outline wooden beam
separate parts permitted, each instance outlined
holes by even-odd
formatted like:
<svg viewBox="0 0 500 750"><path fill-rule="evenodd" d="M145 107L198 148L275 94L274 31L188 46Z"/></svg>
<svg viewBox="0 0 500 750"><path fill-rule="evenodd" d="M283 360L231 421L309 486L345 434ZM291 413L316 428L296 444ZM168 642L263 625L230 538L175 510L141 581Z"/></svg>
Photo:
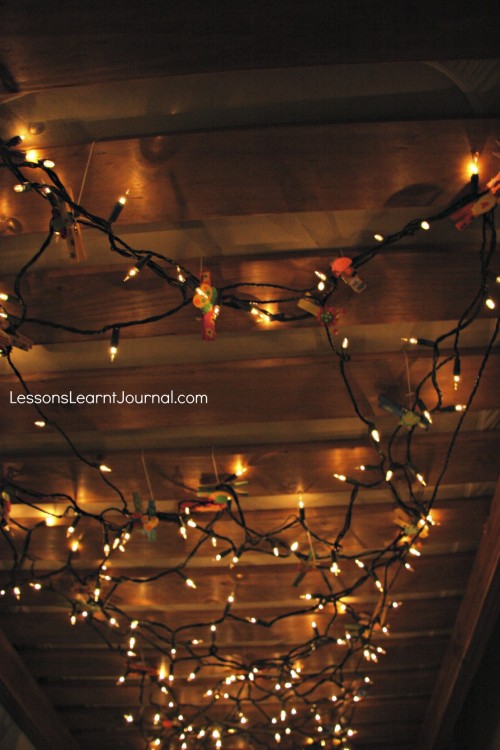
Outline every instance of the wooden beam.
<svg viewBox="0 0 500 750"><path fill-rule="evenodd" d="M455 321L462 313L463 301L470 292L471 250L476 251L476 244L459 250L454 246L455 230L450 222L448 243L440 249L432 249L432 263L429 263L429 248L408 252L400 246L386 251L363 268L362 276L368 287L365 293L356 296L343 282L328 302L345 311L338 326L342 335L351 335L348 329L355 326L367 327L371 340L376 340L379 331L373 328L373 323L397 325L404 336L411 335L411 328L417 321L426 338L431 338L437 321ZM57 269L34 268L23 282L22 292L28 307L28 317L100 331L104 323L112 321L136 321L160 314L181 303L180 294L167 286L163 280L143 271L140 279L127 285L121 281L131 264L130 260L121 267L86 267L84 272L68 265ZM271 284L276 283L296 289L306 289L314 286L315 270L327 271L331 260L339 254L336 249L308 252L308 257L270 256L251 259L215 257L205 261L216 287L247 283ZM245 348L255 334L283 334L290 329L296 332L304 327L323 334L312 315L291 324L270 323L263 325L246 311L223 307L217 326L218 331L217 348L230 336L234 337L228 359L243 346L238 338L245 334ZM128 338L193 335L194 351L206 351L199 334L196 308L191 304L173 316L144 325L128 328L122 332L121 351L127 352ZM38 345L55 343L82 342L96 337L25 323L22 331ZM263 306L271 312L283 311L293 316L302 313L295 302ZM11 292L16 278L2 275L0 291ZM243 287L236 290L237 297L252 299L254 290ZM197 273L200 260L186 260L186 267ZM401 347L398 331L393 329L392 346ZM443 295L443 277L453 293ZM266 298L261 289L257 290L254 298ZM452 327L444 323L438 334ZM322 345L316 334L316 350ZM17 271L22 267L22 260L18 259ZM353 339L351 346L353 354L356 343ZM53 301L57 289L57 307ZM103 254L112 255L102 247ZM379 304L383 293L384 305ZM483 315L491 317L487 310Z"/></svg>
<svg viewBox="0 0 500 750"><path fill-rule="evenodd" d="M20 1L2 11L5 40L2 57L4 73L0 80L0 89L11 94L17 91L40 90L63 86L161 75L325 64L442 59L493 58L497 51L494 0L486 0L471 11L469 4L459 1L442 0L438 14L431 0L423 0L417 6L402 4L396 0L384 3L360 0L354 4L290 1L284 14L279 4L271 5L261 0L250 4L225 4L217 14L212 6L196 3L166 4L160 0L150 0L146 13L138 14L136 5L110 0L105 4L89 0L84 24L79 4L72 6L59 1L37 9L27 0Z"/></svg>
<svg viewBox="0 0 500 750"><path fill-rule="evenodd" d="M500 612L500 479L491 506L490 514L485 524L480 544L463 601L457 616L449 647L436 682L422 730L418 747L422 750L445 750L456 720L458 716L495 623Z"/></svg>
<svg viewBox="0 0 500 750"><path fill-rule="evenodd" d="M364 209L382 210L420 206L424 215L432 214L431 206L446 205L468 181L468 155L481 144L481 168L487 180L499 170L494 154L499 127L499 119L475 120L477 135L471 136L469 122L465 120L341 123L313 126L288 126L209 131L102 142L96 143L86 183L84 201L88 210L106 215L134 174L128 203L115 229L119 232L124 226L170 222L186 224L223 217ZM17 181L11 174L1 173L0 186L9 188L3 195L2 212L20 221L24 233L41 232L47 229L50 212L47 202L34 193L17 194L10 188ZM88 157L88 148L63 146L39 151L38 158L52 158L58 166L58 175L69 187L79 185Z"/></svg>
<svg viewBox="0 0 500 750"><path fill-rule="evenodd" d="M0 673L0 701L17 724L38 750L78 750L78 745L63 725L49 701L3 633L0 630L0 662L2 666Z"/></svg>

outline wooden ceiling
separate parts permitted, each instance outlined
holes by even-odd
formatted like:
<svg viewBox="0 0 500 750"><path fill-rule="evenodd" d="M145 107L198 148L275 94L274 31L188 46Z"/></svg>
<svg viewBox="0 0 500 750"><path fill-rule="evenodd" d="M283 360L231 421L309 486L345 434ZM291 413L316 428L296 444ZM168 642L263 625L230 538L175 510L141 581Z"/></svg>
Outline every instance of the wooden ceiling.
<svg viewBox="0 0 500 750"><path fill-rule="evenodd" d="M202 263L216 286L267 282L297 289L311 288L337 255L355 256L374 246L373 233L392 234L413 219L431 216L455 200L467 185L470 154L478 150L481 185L499 171L500 81L495 4L422 3L417 16L402 3L291 3L286 13L263 3L226 9L219 18L211 7L165 9L165 4L85 3L85 9L56 2L43 10L23 1L3 4L0 13L5 37L0 60L0 113L3 139L42 123L24 145L53 160L63 182L89 212L106 218L119 194L130 192L114 231L133 247L162 253L198 275ZM123 330L118 357L110 364L108 323L149 318L179 303L179 293L146 269L137 279L122 283L131 262L109 251L104 235L83 227L87 261L72 263L64 242L55 242L22 281L29 320L21 328L36 344L30 352L14 350L12 361L34 393L207 393L207 405L161 407L150 405L53 406L44 410L88 460L112 466L112 478L130 504L134 491L149 496L144 461L159 512L174 514L200 484L247 466L248 496L240 498L248 527L270 535L304 502L309 526L324 537L333 540L344 524L350 494L333 473L364 479L360 466L377 462L377 453L355 413L323 329L312 319L262 324L246 311L223 307L214 342L202 341L196 311L191 304L172 317ZM498 574L500 374L494 346L439 488L433 512L436 522L411 573L399 574L389 596L404 604L390 615L390 636L375 636L388 653L364 672L374 683L353 713L351 750L447 750L457 717L498 613ZM0 603L2 669L0 699L35 748L143 750L145 742L137 726L124 722L124 714L137 714L141 699L138 674L116 686L126 664L127 621L136 618L177 628L217 620L234 591L234 614L266 621L304 606L304 594L325 587L317 569L296 588L297 559L249 553L233 568L204 546L185 570L196 582L196 591L187 589L180 577L120 586L110 603L124 614L119 630L102 627L101 616L70 626L71 607L52 590L24 590L19 601L9 593ZM480 282L481 219L460 233L448 219L386 248L359 271L368 287L359 295L342 283L330 301L344 310L336 340L349 337L349 380L361 412L381 430L383 447L398 421L377 405L381 392L404 406L432 365L432 348L407 346L401 337L419 336L434 340L458 321ZM90 514L117 504L116 495L95 469L78 459L55 428L37 429L35 410L11 402L24 391L10 367L0 360L2 476L38 493L37 507L14 503L11 518L27 527L65 508L70 495ZM0 236L0 291L12 291L17 273L43 242L50 220L49 205L34 193L15 194L13 176L3 169L0 175L0 215L12 220ZM216 637L221 652L250 664L287 653L311 638L311 615L266 628L239 621L225 621ZM174 524L160 523L154 543L136 531L124 554L112 559L113 576L146 577L182 563L199 538L193 529L183 541ZM395 534L393 497L382 485L360 493L342 553L354 556L389 545ZM495 312L484 308L461 340L461 383L453 390L453 360L439 372L444 405L467 402L495 327ZM432 498L460 414L436 413L430 430L415 437L413 459L428 483L416 493L421 502ZM33 533L30 551L38 576L53 574L68 559L67 518ZM176 674L180 708L206 705L205 691L229 671L211 666L192 681L182 661ZM72 565L82 581L102 560L101 528L83 519L78 529L83 543ZM371 581L348 598L356 611L372 611L379 596ZM312 674L343 655L340 645L310 654L306 667ZM140 661L158 667L162 655L139 627ZM86 589L67 574L53 579L54 588L83 601ZM3 536L0 545L2 585L11 585L12 547ZM243 750L266 746L251 736L229 736L222 747ZM234 524L223 514L216 532L236 540ZM341 583L346 588L356 580L355 566L346 565ZM39 320L84 329L84 335L35 322ZM430 381L419 393L424 402L434 400ZM266 308L296 314L295 302ZM320 630L328 626L325 611L314 614ZM398 441L395 456L404 464L404 441ZM334 636L345 636L345 624L338 618ZM354 680L354 665L345 668L348 685ZM15 545L25 537L14 528ZM270 716L278 704L267 699Z"/></svg>

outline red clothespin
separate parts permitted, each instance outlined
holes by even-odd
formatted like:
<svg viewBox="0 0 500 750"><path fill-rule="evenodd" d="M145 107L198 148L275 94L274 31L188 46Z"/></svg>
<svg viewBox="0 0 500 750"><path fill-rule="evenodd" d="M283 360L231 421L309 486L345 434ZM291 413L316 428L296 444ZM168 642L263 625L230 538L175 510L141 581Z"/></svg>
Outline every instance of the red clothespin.
<svg viewBox="0 0 500 750"><path fill-rule="evenodd" d="M474 219L482 214L486 213L492 209L498 204L499 200L497 196L500 190L500 171L496 176L491 179L486 185L487 192L475 201L470 202L452 214L451 218L458 230L461 230L468 226Z"/></svg>
<svg viewBox="0 0 500 750"><path fill-rule="evenodd" d="M195 307L199 308L202 314L202 339L208 341L213 341L215 338L215 320L217 316L217 309L216 305L217 297L217 289L211 285L211 276L209 271L204 271L201 275L201 283L193 298L193 303Z"/></svg>
<svg viewBox="0 0 500 750"><path fill-rule="evenodd" d="M344 256L332 260L331 267L333 274L336 278L340 278L353 289L354 292L360 293L366 288L366 284L360 277L352 264L352 259Z"/></svg>

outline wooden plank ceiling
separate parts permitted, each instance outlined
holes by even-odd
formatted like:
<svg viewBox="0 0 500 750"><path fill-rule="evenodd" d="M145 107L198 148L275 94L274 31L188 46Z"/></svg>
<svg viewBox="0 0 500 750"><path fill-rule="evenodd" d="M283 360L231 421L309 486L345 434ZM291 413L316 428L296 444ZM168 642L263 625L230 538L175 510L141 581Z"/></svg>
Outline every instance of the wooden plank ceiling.
<svg viewBox="0 0 500 750"><path fill-rule="evenodd" d="M75 264L59 238L23 276L21 290L27 318L19 330L36 345L0 361L1 480L12 501L10 530L2 528L0 626L58 714L62 727L57 741L46 719L27 706L6 677L0 695L36 748L71 747L104 750L215 748L219 735L225 750L267 747L438 750L453 728L441 700L438 717L430 701L492 504L498 473L500 397L499 349L493 346L483 373L484 355L495 334L496 314L481 302L474 324L443 342L438 379L442 400L428 431L401 428L388 446L399 420L378 406L381 393L407 408L419 399L434 408L433 348L402 342L412 336L433 340L454 327L472 300L500 271L494 259L485 278L481 218L459 233L448 217L387 247L359 270L367 288L359 295L341 281L327 303L343 309L334 345L349 337L349 362L332 354L324 327L305 315L291 322L255 320L247 301L258 298L271 314L298 315L295 290L313 289L336 256L356 256L378 245L372 236L395 234L411 220L432 217L468 190L470 154L478 151L481 186L498 172L500 70L488 3L438 15L415 18L400 3L394 4L394 34L376 3L338 4L295 4L288 18L270 15L269 6L228 12L219 25L211 8L168 10L153 1L137 27L131 4L86 4L85 13L71 4L35 12L29 3L1 8L8 36L2 51L2 139L25 133L30 161L51 158L63 183L90 214L107 218L117 197L128 190L128 200L113 229L130 247L166 255L198 278L203 266L216 286L273 284L283 289L242 286L231 290L243 304L222 307L213 342L201 341L199 313L190 303L173 316L161 317L180 302L179 289L146 267L137 278L122 282L132 261L110 251L104 233L81 225L87 260ZM44 241L51 218L50 204L34 189L21 195L11 190L20 177L0 170L0 292L13 293L16 277ZM41 413L15 401L26 392L15 370L33 394L206 393L208 403L185 405L90 404L42 406L45 429L34 425ZM192 514L201 530L176 521L181 503L195 501L198 485L216 482L244 467L248 495L240 497L247 537L236 508L220 514ZM397 498L422 514L438 486L432 526L408 572L399 546L393 547ZM154 497L161 520L152 541L136 527L124 551L114 550L102 570L105 525L113 539L133 510L133 493ZM339 553L340 575L331 574L329 553L347 518L352 489L359 482L376 486L361 488ZM364 660L358 618L369 618L372 647L386 651L376 662ZM123 328L117 357L111 364L107 350L112 326L157 316L158 320ZM223 682L234 672L251 692L251 673L259 699L235 701L236 688ZM375 627L374 616L392 602L389 636ZM71 497L84 515L70 538L71 513L62 516ZM162 693L157 671L174 663L175 678ZM475 393L457 439L454 434L463 414L451 409ZM408 468L407 441L411 434L411 462L427 483L420 486ZM372 425L381 432L385 464L369 432ZM482 632L485 638L495 613L489 603ZM397 551L385 581L385 550ZM457 350L462 364L458 389L453 379ZM15 324L23 308L4 303ZM332 670L352 649L353 655L331 680ZM334 617L341 591L348 612ZM390 485L383 478L392 465L396 473ZM10 676L19 668L8 651ZM445 695L457 694L439 677ZM365 560L368 576L353 562Z"/></svg>

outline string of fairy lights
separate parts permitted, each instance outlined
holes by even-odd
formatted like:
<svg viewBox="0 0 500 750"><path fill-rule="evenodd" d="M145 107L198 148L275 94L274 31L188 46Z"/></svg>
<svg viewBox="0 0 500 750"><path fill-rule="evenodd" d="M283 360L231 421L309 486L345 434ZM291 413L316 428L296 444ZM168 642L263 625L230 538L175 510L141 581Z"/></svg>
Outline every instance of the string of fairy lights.
<svg viewBox="0 0 500 750"><path fill-rule="evenodd" d="M254 528L245 509L246 467L216 478L213 484L192 489L192 498L170 513L158 511L144 461L150 496L146 504L138 494L129 499L110 477L111 467L87 458L70 436L41 405L34 403L37 426L57 431L77 459L97 474L117 498L113 505L94 513L67 493L48 493L22 486L11 471L1 476L0 537L12 565L0 592L3 606L15 606L30 589L57 595L68 611L69 625L87 624L124 662L116 684L137 687L137 706L123 715L124 723L141 731L146 748L181 750L231 748L233 737L263 748L331 747L352 750L354 712L372 682L367 672L386 652L380 640L389 633L391 611L401 605L392 594L396 580L418 559L434 523L432 510L462 424L474 398L498 334L498 318L465 404L446 405L439 377L451 362L455 386L461 379L461 335L485 309L495 310L494 285L500 280L492 271L496 242L494 217L500 174L480 190L476 159L469 192L443 211L408 223L401 231L388 236L375 235L375 245L353 258L334 258L328 270L317 270L308 288L298 289L272 283L239 282L215 289L208 270L198 276L177 261L157 252L132 248L116 233L115 226L128 196L118 199L107 220L74 201L49 160L29 161L19 137L1 143L1 166L10 172L20 200L28 190L46 202L51 216L45 241L15 276L12 292L1 292L0 349L27 396L31 389L16 364L15 348L29 350L32 343L25 333L41 326L88 337L110 335L110 359L118 357L121 330L157 322L193 304L201 315L203 339L214 339L217 316L228 307L262 320L283 323L314 317L323 329L355 414L363 425L375 460L353 476L334 474L331 487L344 485L350 493L342 524L334 538L327 537L299 498L297 510L266 532ZM389 436L382 437L374 421L363 413L349 379L349 341L335 330L342 311L330 304L341 281L357 293L365 291L359 270L386 247L449 218L462 227L478 216L482 222L482 238L477 258L478 284L458 322L434 340L410 337L406 344L429 349L429 370L414 390L411 407L404 406L381 394L378 405L399 420ZM58 236L67 242L73 258L81 255L81 228L103 233L111 250L132 263L123 281L128 284L141 273L153 273L178 294L178 304L142 319L111 320L97 330L31 316L24 294L24 281ZM231 572L256 555L265 557L268 565L285 560L298 567L290 585L295 595L300 589L300 604L267 619L246 612L244 599L239 603L237 582L218 613L207 612L202 621L190 621L187 611L174 625L149 616L135 617L121 604L132 586L149 587L155 596L173 596L184 586L186 598L197 586L193 561L204 554ZM393 541L380 548L350 553L345 546L360 495L373 489L385 489L397 509ZM163 568L148 575L129 576L119 568L131 539L142 533L153 543L157 533L181 536L188 550L174 566L166 553ZM422 499L426 481L414 457L418 436L431 428L434 415L456 410L458 419L429 499ZM278 633L283 622L291 622L302 640L266 658L225 653L224 632L234 624L257 643L264 632ZM61 551L60 566L50 570L33 551L34 542L58 521L66 525L67 544ZM98 563L80 557L83 535L102 539ZM18 506L28 506L39 520L29 527L15 516ZM361 589L371 591L375 602L372 612L354 602ZM209 686L195 702L190 696L197 681ZM435 403L424 403L421 392L431 383ZM395 446L404 444L404 460Z"/></svg>

